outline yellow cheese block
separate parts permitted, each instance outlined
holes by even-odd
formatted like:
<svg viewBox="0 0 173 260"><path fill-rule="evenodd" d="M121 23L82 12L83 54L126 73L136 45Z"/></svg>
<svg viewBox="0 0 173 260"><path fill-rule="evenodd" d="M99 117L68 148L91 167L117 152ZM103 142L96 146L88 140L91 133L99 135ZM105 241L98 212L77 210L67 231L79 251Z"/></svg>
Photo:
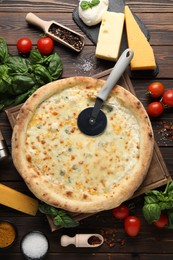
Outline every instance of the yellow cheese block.
<svg viewBox="0 0 173 260"><path fill-rule="evenodd" d="M126 31L127 35L128 47L134 51L134 56L130 64L131 70L153 70L156 68L156 64L154 55L153 50L150 45L145 36L141 30L134 17L128 6L125 6L125 17Z"/></svg>
<svg viewBox="0 0 173 260"><path fill-rule="evenodd" d="M102 59L115 61L118 59L119 51L121 43L123 29L124 21L124 14L122 13L117 13L113 12L105 11L102 17L102 20L99 32L97 45L96 48L96 57Z"/></svg>
<svg viewBox="0 0 173 260"><path fill-rule="evenodd" d="M0 184L0 204L7 206L25 213L31 215L35 216L37 212L38 208L38 202L37 200L19 192L2 184Z"/></svg>

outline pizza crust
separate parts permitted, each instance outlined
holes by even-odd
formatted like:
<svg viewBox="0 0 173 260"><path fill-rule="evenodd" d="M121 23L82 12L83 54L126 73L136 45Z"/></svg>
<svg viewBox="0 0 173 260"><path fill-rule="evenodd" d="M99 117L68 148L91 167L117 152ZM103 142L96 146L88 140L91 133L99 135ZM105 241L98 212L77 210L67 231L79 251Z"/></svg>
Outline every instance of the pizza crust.
<svg viewBox="0 0 173 260"><path fill-rule="evenodd" d="M117 85L112 91L107 101L115 107L114 100L117 99L118 104L123 109L119 111L126 116L125 111L130 111L128 118L124 123L130 130L127 134L132 132L134 140L137 144L139 138L139 145L138 149L134 148L136 155L131 154L133 150L129 150L133 143L127 144L128 150L124 148L121 152L115 151L116 158L113 156L110 147L115 150L114 145L114 138L118 137L113 135L111 131L103 133L101 137L86 137L74 126L78 140L74 142L74 148L78 144L80 139L84 141L89 138L93 141L92 150L94 149L94 143L103 145L104 138L109 135L112 140L111 145L105 148L108 152L103 153L103 149L98 150L99 158L93 153L91 159L92 163L86 158L84 164L87 164L87 168L88 174L83 175L85 169L81 167L82 171L78 176L74 170L69 176L69 164L71 163L72 153L64 155L65 161L61 160L58 164L63 163L61 167L67 168L67 173L69 182L61 175L65 174L62 172L56 176L55 170L53 175L51 175L51 166L43 174L43 169L37 161L30 150L32 143L30 139L35 138L36 134L32 127L32 122L34 122L35 111L44 104L45 100L49 100L56 95L60 95L65 91L72 96L74 88L80 89L79 94L82 93L81 98L88 100L88 96L82 97L87 93L92 95L96 94L103 85L105 81L88 77L71 77L73 78L64 79L49 83L36 91L25 103L20 110L13 133L12 140L12 155L14 164L19 173L22 177L29 188L37 198L46 203L73 212L92 213L110 209L119 205L123 202L132 197L134 193L142 183L148 171L152 157L154 144L154 137L150 121L143 105L136 97L122 87ZM85 150L87 155L87 149L84 145L80 150L79 146L75 155L79 158ZM79 113L84 105L82 101L75 105ZM120 123L119 127L113 119L115 131L119 134L119 128L123 128ZM97 167L98 163L105 167L103 172L97 172ZM47 145L40 146L40 151L45 153L45 147L49 147L49 143L46 138ZM138 122L132 128L127 121L134 117L133 122ZM54 159L49 158L48 164L43 166L53 165ZM115 175L110 171L108 165L116 169ZM116 165L125 170L128 173L123 177L124 172L119 170ZM139 136L136 138L135 129L139 128ZM115 112L117 123L119 119L118 111ZM70 102L74 105L76 94ZM131 135L129 139L124 137L127 142L131 142ZM130 165L134 159L134 164L131 170ZM108 164L110 157L113 162ZM108 127L107 131L111 129L108 122ZM133 159L128 162L128 157ZM37 111L43 111L42 107ZM74 139L69 139L71 143ZM71 122L75 123L74 118ZM36 142L35 147L39 146ZM120 141L116 139L115 143ZM72 177L77 179L73 181ZM48 101L47 106L50 106ZM62 150L64 149L62 144Z"/></svg>

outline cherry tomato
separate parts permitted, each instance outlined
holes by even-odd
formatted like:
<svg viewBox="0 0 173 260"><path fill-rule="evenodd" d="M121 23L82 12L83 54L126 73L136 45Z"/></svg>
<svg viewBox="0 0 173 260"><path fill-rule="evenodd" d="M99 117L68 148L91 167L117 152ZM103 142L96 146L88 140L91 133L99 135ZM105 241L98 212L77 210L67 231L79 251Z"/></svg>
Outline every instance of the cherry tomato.
<svg viewBox="0 0 173 260"><path fill-rule="evenodd" d="M169 89L171 90L168 90L163 94L162 101L164 104L170 106L168 107L173 107L173 89Z"/></svg>
<svg viewBox="0 0 173 260"><path fill-rule="evenodd" d="M17 43L17 47L18 51L22 53L23 54L27 54L32 48L32 43L30 39L26 37L22 37L24 38L20 38Z"/></svg>
<svg viewBox="0 0 173 260"><path fill-rule="evenodd" d="M125 230L128 235L132 237L137 236L140 230L141 224L141 222L139 218L135 216L129 216L125 219L124 224Z"/></svg>
<svg viewBox="0 0 173 260"><path fill-rule="evenodd" d="M149 104L147 110L148 115L153 117L157 117L161 115L162 114L164 110L164 106L159 102L153 102Z"/></svg>
<svg viewBox="0 0 173 260"><path fill-rule="evenodd" d="M48 37L42 37L44 38L40 38L37 43L37 47L40 53L44 55L48 55L52 53L54 47L54 43L52 39Z"/></svg>
<svg viewBox="0 0 173 260"><path fill-rule="evenodd" d="M168 218L167 214L163 213L161 213L160 218L152 223L154 223L154 225L158 228L164 228L168 223Z"/></svg>
<svg viewBox="0 0 173 260"><path fill-rule="evenodd" d="M148 90L147 95L148 93L151 97L156 98L161 97L163 95L164 91L165 88L163 84L159 82L154 82L150 84L147 89Z"/></svg>
<svg viewBox="0 0 173 260"><path fill-rule="evenodd" d="M121 205L113 209L112 212L113 216L118 219L126 219L124 218L128 217L129 213L129 209L125 204L121 204Z"/></svg>

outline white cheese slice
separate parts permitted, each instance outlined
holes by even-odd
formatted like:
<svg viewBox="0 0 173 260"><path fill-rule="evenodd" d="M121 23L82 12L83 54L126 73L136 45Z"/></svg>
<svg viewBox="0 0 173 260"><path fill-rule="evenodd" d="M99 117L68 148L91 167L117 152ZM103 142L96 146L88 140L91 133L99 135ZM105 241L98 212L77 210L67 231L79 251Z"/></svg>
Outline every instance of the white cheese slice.
<svg viewBox="0 0 173 260"><path fill-rule="evenodd" d="M118 59L119 51L121 43L123 29L124 23L124 14L122 13L117 13L113 12L105 11L102 17L102 21L99 33L98 40L96 48L96 57L102 59L115 61Z"/></svg>

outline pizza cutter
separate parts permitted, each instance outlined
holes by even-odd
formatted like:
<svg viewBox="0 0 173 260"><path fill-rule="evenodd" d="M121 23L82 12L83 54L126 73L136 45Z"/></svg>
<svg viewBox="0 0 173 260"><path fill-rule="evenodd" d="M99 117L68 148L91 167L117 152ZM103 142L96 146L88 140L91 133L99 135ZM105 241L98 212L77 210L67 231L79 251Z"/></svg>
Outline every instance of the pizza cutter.
<svg viewBox="0 0 173 260"><path fill-rule="evenodd" d="M107 125L107 119L105 114L101 109L101 108L103 104L106 100L113 87L114 87L121 76L129 64L134 54L132 50L128 48L122 54L115 65L103 87L101 89L97 96L96 101L94 107L89 107L80 112L79 117L78 115L77 123L78 127L82 133L83 133L90 136L95 136L101 134L105 129Z"/></svg>

